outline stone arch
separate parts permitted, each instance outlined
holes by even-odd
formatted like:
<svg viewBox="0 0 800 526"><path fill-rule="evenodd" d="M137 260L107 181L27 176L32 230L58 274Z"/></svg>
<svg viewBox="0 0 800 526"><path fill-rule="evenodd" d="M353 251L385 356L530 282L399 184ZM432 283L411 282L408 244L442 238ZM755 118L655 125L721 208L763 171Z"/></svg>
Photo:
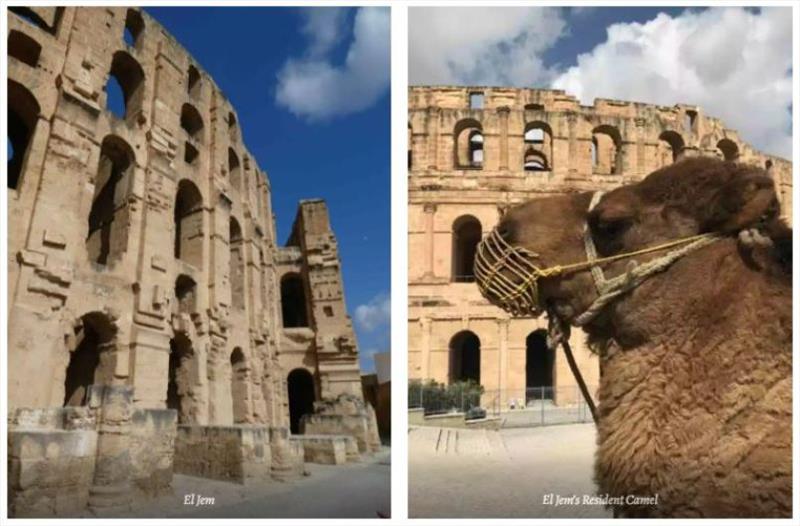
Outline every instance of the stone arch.
<svg viewBox="0 0 800 526"><path fill-rule="evenodd" d="M479 220L475 217L471 215L465 215L459 217L454 221L452 229L452 281L457 282L473 282L475 278L474 275L474 263L476 250L482 236L482 226Z"/></svg>
<svg viewBox="0 0 800 526"><path fill-rule="evenodd" d="M481 343L479 337L472 331L466 330L458 333L451 338L449 346L449 383L461 381L473 381L480 384L481 355Z"/></svg>
<svg viewBox="0 0 800 526"><path fill-rule="evenodd" d="M241 310L245 308L244 261L244 248L241 228L238 222L232 215L229 222L229 236L230 268L231 306L235 309Z"/></svg>
<svg viewBox="0 0 800 526"><path fill-rule="evenodd" d="M671 130L663 131L659 136L659 141L658 150L660 162L660 166L665 166L677 161L683 156L683 152L685 145L683 138L679 133Z"/></svg>
<svg viewBox="0 0 800 526"><path fill-rule="evenodd" d="M129 121L134 118L141 112L143 103L145 74L141 66L127 51L117 51L113 56L109 77L105 90L109 92L109 85L116 82L121 90L124 107L118 117L123 118ZM111 96L107 97L107 108L114 113L114 109L109 106Z"/></svg>
<svg viewBox="0 0 800 526"><path fill-rule="evenodd" d="M622 157L621 153L622 139L618 129L614 126L608 125L602 125L595 127L592 131L592 173L600 175L622 174Z"/></svg>
<svg viewBox="0 0 800 526"><path fill-rule="evenodd" d="M737 144L732 140L727 138L723 138L717 143L716 147L722 158L726 161L737 161L739 156L739 148Z"/></svg>
<svg viewBox="0 0 800 526"><path fill-rule="evenodd" d="M197 285L195 281L191 276L184 274L180 274L176 280L174 289L176 301L176 308L178 313L183 314L189 314L197 312Z"/></svg>
<svg viewBox="0 0 800 526"><path fill-rule="evenodd" d="M7 187L14 190L18 190L26 166L31 144L39 118L40 108L38 101L30 91L19 83L8 79L8 113L7 122L8 128L7 145L11 150L7 163Z"/></svg>
<svg viewBox="0 0 800 526"><path fill-rule="evenodd" d="M167 409L175 409L178 414L178 424L192 423L191 406L192 367L195 354L192 342L185 332L180 331L175 333L169 344L170 346L166 403Z"/></svg>
<svg viewBox="0 0 800 526"><path fill-rule="evenodd" d="M287 383L290 423L290 429L292 434L299 434L303 433L301 422L303 416L309 414L313 414L315 397L315 384L313 376L309 371L303 368L295 368L287 375Z"/></svg>
<svg viewBox="0 0 800 526"><path fill-rule="evenodd" d="M64 386L64 406L79 406L88 404L88 394L90 385L107 385L112 380L114 372L114 366L112 354L116 346L117 327L113 320L103 312L93 311L82 316L78 321L75 328L75 348L71 349L69 361L66 370Z"/></svg>
<svg viewBox="0 0 800 526"><path fill-rule="evenodd" d="M281 279L281 301L283 324L285 328L309 327L308 314L308 307L306 299L305 286L301 275L297 273L287 273Z"/></svg>
<svg viewBox="0 0 800 526"><path fill-rule="evenodd" d="M554 399L554 377L555 351L547 345L547 330L540 329L530 333L526 339L526 403L531 400Z"/></svg>
<svg viewBox="0 0 800 526"><path fill-rule="evenodd" d="M548 171L552 169L553 148L552 131L550 127L547 123L540 121L534 121L526 124L524 131L524 143L525 151L523 167L525 171Z"/></svg>
<svg viewBox="0 0 800 526"><path fill-rule="evenodd" d="M90 261L102 265L120 259L127 248L130 214L129 197L135 166L135 156L132 148L122 139L115 135L108 135L101 144L99 163L94 181L94 194L88 218L88 232L86 240L86 248Z"/></svg>
<svg viewBox="0 0 800 526"><path fill-rule="evenodd" d="M482 127L480 123L473 119L463 119L456 124L453 134L454 140L454 166L461 169L468 168L482 168L484 161L484 140Z"/></svg>
<svg viewBox="0 0 800 526"><path fill-rule="evenodd" d="M203 200L200 192L196 185L187 179L179 181L174 208L174 257L198 268L202 268L203 260Z"/></svg>
<svg viewBox="0 0 800 526"><path fill-rule="evenodd" d="M8 37L8 54L9 58L14 58L34 68L37 67L41 53L41 45L32 37L22 32L15 30L10 30Z"/></svg>
<svg viewBox="0 0 800 526"><path fill-rule="evenodd" d="M187 94L191 97L196 98L200 95L201 77L199 71L195 66L190 64L187 70Z"/></svg>
<svg viewBox="0 0 800 526"><path fill-rule="evenodd" d="M180 120L181 126L191 139L199 143L203 143L203 133L204 125L202 117L196 107L188 103L184 103L182 107Z"/></svg>
<svg viewBox="0 0 800 526"><path fill-rule="evenodd" d="M56 7L52 22L52 24L46 21L35 11L29 7L17 6L9 6L7 10L14 13L26 22L50 34L55 35L63 15L64 7Z"/></svg>
<svg viewBox="0 0 800 526"><path fill-rule="evenodd" d="M242 192L242 183L241 168L239 158L235 151L231 147L228 150L228 170L232 186L238 191Z"/></svg>
<svg viewBox="0 0 800 526"><path fill-rule="evenodd" d="M228 116L228 129L229 137L232 142L235 142L238 136L237 133L237 119L235 115L232 111L229 111Z"/></svg>
<svg viewBox="0 0 800 526"><path fill-rule="evenodd" d="M136 49L140 49L145 26L144 20L140 12L136 9L128 8L126 15L125 25L123 33L123 40L127 45Z"/></svg>
<svg viewBox="0 0 800 526"><path fill-rule="evenodd" d="M244 423L248 421L248 409L247 405L248 393L248 368L247 361L241 347L235 347L230 355L231 373L231 391L233 424Z"/></svg>

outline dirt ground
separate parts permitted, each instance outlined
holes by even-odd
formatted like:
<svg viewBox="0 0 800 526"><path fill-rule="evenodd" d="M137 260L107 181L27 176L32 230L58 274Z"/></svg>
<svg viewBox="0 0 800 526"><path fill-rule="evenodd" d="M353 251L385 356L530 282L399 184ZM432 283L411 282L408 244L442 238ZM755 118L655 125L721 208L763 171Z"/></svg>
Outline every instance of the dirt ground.
<svg viewBox="0 0 800 526"><path fill-rule="evenodd" d="M293 482L285 483L270 481L264 484L248 486L176 474L173 478L173 495L147 502L125 517L177 518L378 518L378 512L388 517L390 510L390 449L385 447L382 451L357 463L335 466L306 463L306 469L311 474ZM195 505L184 504L187 495L193 494ZM203 501L203 497L211 497L215 502Z"/></svg>
<svg viewBox="0 0 800 526"><path fill-rule="evenodd" d="M592 476L595 447L595 430L593 424L575 424L530 428L505 429L498 431L415 427L409 429L409 516L413 518L469 518L541 518L554 517L569 518L612 517L611 512L599 505L557 505L544 503L548 495L566 497L592 495L596 492Z"/></svg>

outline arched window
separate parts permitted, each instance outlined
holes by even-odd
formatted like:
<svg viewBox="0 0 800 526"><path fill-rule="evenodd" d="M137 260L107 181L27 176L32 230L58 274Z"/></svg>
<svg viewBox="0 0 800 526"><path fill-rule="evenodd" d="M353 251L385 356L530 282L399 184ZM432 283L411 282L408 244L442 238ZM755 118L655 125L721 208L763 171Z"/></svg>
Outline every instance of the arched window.
<svg viewBox="0 0 800 526"><path fill-rule="evenodd" d="M737 144L733 141L729 139L725 138L720 140L717 144L717 148L722 158L726 161L736 161L739 156L739 149Z"/></svg>
<svg viewBox="0 0 800 526"><path fill-rule="evenodd" d="M773 166L773 162L770 160L766 160L765 165L765 170L770 171Z"/></svg>
<svg viewBox="0 0 800 526"><path fill-rule="evenodd" d="M191 423L190 403L191 399L190 394L192 382L191 370L194 353L191 340L182 332L177 332L169 342L170 348L168 367L168 379L166 401L167 408L176 410L178 414L178 424L184 424Z"/></svg>
<svg viewBox="0 0 800 526"><path fill-rule="evenodd" d="M622 140L619 132L617 128L609 125L602 125L595 128L592 132L592 159L593 173L601 175L622 174L622 159L621 152Z"/></svg>
<svg viewBox="0 0 800 526"><path fill-rule="evenodd" d="M28 158L29 148L39 118L40 108L36 99L27 88L16 82L8 79L8 125L7 148L8 157L7 168L7 185L9 189L17 190Z"/></svg>
<svg viewBox="0 0 800 526"><path fill-rule="evenodd" d="M101 360L101 355L105 352L113 350L115 345L116 329L105 314L98 312L92 312L81 317L80 324L76 328L75 341L78 342L76 348L71 350L70 357L66 372L64 388L64 406L83 406L88 402L88 393L90 385L102 385L110 383L114 372L108 370L110 362Z"/></svg>
<svg viewBox="0 0 800 526"><path fill-rule="evenodd" d="M685 144L681 135L676 132L668 130L663 132L659 137L659 155L661 162L661 166L665 166L677 161L682 157Z"/></svg>
<svg viewBox="0 0 800 526"><path fill-rule="evenodd" d="M106 86L107 96L107 109L117 116L129 120L138 115L142 108L144 93L144 73L138 62L129 54L123 51L117 51L113 57L108 82ZM116 100L115 86L119 87L121 101Z"/></svg>
<svg viewBox="0 0 800 526"><path fill-rule="evenodd" d="M228 117L228 128L229 136L231 141L235 142L238 136L237 133L237 118L233 112L229 112Z"/></svg>
<svg viewBox="0 0 800 526"><path fill-rule="evenodd" d="M455 167L460 169L471 168L482 168L484 160L484 140L481 124L472 119L465 119L456 124L454 131L454 163Z"/></svg>
<svg viewBox="0 0 800 526"><path fill-rule="evenodd" d="M199 96L200 86L200 74L198 69L194 65L190 65L187 72L187 93L192 97L196 98Z"/></svg>
<svg viewBox="0 0 800 526"><path fill-rule="evenodd" d="M554 381L553 377L555 360L555 351L547 345L547 331L542 329L530 333L526 339L526 402L533 400L554 399Z"/></svg>
<svg viewBox="0 0 800 526"><path fill-rule="evenodd" d="M525 152L524 159L524 171L547 171L551 170L550 162L552 158L553 149L552 132L549 125L541 121L537 121L526 124L524 136Z"/></svg>
<svg viewBox="0 0 800 526"><path fill-rule="evenodd" d="M305 369L298 368L291 371L288 376L287 383L290 423L290 429L292 434L300 434L304 432L301 423L302 417L307 414L313 414L315 397L315 390L314 379L311 373Z"/></svg>
<svg viewBox="0 0 800 526"><path fill-rule="evenodd" d="M56 31L61 19L63 13L64 7L56 7L52 14L52 19L46 20L38 13L29 7L15 6L9 6L8 10L12 12L26 22L48 33L55 35Z"/></svg>
<svg viewBox="0 0 800 526"><path fill-rule="evenodd" d="M199 189L191 182L185 179L179 182L174 209L174 257L198 268L202 268L203 250L203 201Z"/></svg>
<svg viewBox="0 0 800 526"><path fill-rule="evenodd" d="M482 233L482 227L480 221L473 216L468 215L459 217L453 224L452 237L452 278L454 282L473 282L475 278L474 275L474 263L477 246L481 239Z"/></svg>
<svg viewBox="0 0 800 526"><path fill-rule="evenodd" d="M241 310L245 308L244 273L244 259L242 233L239 223L235 218L231 217L229 227L230 273L231 299L233 308Z"/></svg>
<svg viewBox="0 0 800 526"><path fill-rule="evenodd" d="M230 180L232 185L236 190L241 191L242 180L240 163L237 155L232 148L228 148L228 169L230 176Z"/></svg>
<svg viewBox="0 0 800 526"><path fill-rule="evenodd" d="M139 49L144 27L144 21L140 12L134 9L128 9L127 11L124 31L123 36L123 40L127 45Z"/></svg>
<svg viewBox="0 0 800 526"><path fill-rule="evenodd" d="M175 287L176 306L179 313L185 313L190 314L197 311L196 299L196 282L189 276L181 273L176 280Z"/></svg>
<svg viewBox="0 0 800 526"><path fill-rule="evenodd" d="M32 38L26 34L16 30L10 30L8 38L8 56L28 65L35 68L38 64L41 52L41 45Z"/></svg>
<svg viewBox="0 0 800 526"><path fill-rule="evenodd" d="M281 280L281 301L283 322L283 326L286 328L309 327L308 314L304 284L301 276L295 273L285 274Z"/></svg>
<svg viewBox="0 0 800 526"><path fill-rule="evenodd" d="M202 118L197 109L191 104L186 103L182 105L181 118L181 126L192 139L198 142L202 142L202 131L204 126Z"/></svg>
<svg viewBox="0 0 800 526"><path fill-rule="evenodd" d="M101 145L100 158L94 182L94 194L88 220L88 232L86 240L86 246L90 261L102 265L121 258L127 247L130 218L129 193L131 189L135 160L132 148L122 138L112 135L105 138Z"/></svg>
<svg viewBox="0 0 800 526"><path fill-rule="evenodd" d="M248 386L248 369L244 353L240 347L235 347L230 357L231 371L231 389L232 407L233 423L236 424L248 422L247 394Z"/></svg>
<svg viewBox="0 0 800 526"><path fill-rule="evenodd" d="M470 331L463 331L458 333L451 339L449 347L449 383L464 381L473 381L480 384L481 355L480 348L480 340L476 334Z"/></svg>
<svg viewBox="0 0 800 526"><path fill-rule="evenodd" d="M413 147L412 149L413 133L410 121L408 124L407 143L407 168L409 171L412 167L412 155Z"/></svg>

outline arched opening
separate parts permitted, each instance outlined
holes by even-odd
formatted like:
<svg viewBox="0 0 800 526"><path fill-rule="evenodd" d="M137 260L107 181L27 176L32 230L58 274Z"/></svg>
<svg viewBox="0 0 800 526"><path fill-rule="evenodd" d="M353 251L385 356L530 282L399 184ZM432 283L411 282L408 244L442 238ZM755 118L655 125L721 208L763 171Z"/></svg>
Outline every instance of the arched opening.
<svg viewBox="0 0 800 526"><path fill-rule="evenodd" d="M291 273L283 276L281 280L281 302L283 322L283 326L287 328L308 327L308 319L306 299L304 284L301 276L295 273Z"/></svg>
<svg viewBox="0 0 800 526"><path fill-rule="evenodd" d="M532 122L526 124L524 135L525 154L524 159L524 169L527 171L549 171L551 168L550 164L553 149L552 132L548 124L540 121Z"/></svg>
<svg viewBox="0 0 800 526"><path fill-rule="evenodd" d="M200 74L198 69L194 65L190 65L187 72L187 93L192 97L196 98L199 96L200 84Z"/></svg>
<svg viewBox="0 0 800 526"><path fill-rule="evenodd" d="M203 208L202 197L197 187L191 182L185 179L179 182L174 209L174 229L175 233L174 244L174 257L198 268L202 268L203 234Z"/></svg>
<svg viewBox="0 0 800 526"><path fill-rule="evenodd" d="M28 65L34 68L37 67L41 53L41 45L32 38L26 34L16 30L10 30L8 38L8 56Z"/></svg>
<svg viewBox="0 0 800 526"><path fill-rule="evenodd" d="M482 226L478 219L473 216L468 215L459 217L453 224L452 259L452 280L455 282L473 282L475 278L474 275L474 263L476 250L482 236Z"/></svg>
<svg viewBox="0 0 800 526"><path fill-rule="evenodd" d="M245 305L244 298L244 258L242 232L239 223L235 218L231 217L229 226L230 274L231 295L232 307L236 309L244 309Z"/></svg>
<svg viewBox="0 0 800 526"><path fill-rule="evenodd" d="M123 39L126 44L131 47L139 48L140 41L144 28L144 21L139 11L132 9L127 10Z"/></svg>
<svg viewBox="0 0 800 526"><path fill-rule="evenodd" d="M46 20L30 7L14 6L9 6L8 10L12 12L26 22L46 32L54 35L59 24L63 13L64 7L56 7L51 20L46 21Z"/></svg>
<svg viewBox="0 0 800 526"><path fill-rule="evenodd" d="M101 144L100 159L94 183L94 194L88 220L88 232L86 240L86 246L90 261L104 266L111 261L120 259L127 248L129 217L130 213L128 195L131 187L135 161L133 150L124 140L116 136L110 135L105 138Z"/></svg>
<svg viewBox="0 0 800 526"><path fill-rule="evenodd" d="M107 99L107 109L119 118L130 119L137 115L141 111L144 92L144 73L138 62L129 54L123 51L117 51L113 56L109 79L106 85Z"/></svg>
<svg viewBox="0 0 800 526"><path fill-rule="evenodd" d="M544 111L545 109L544 105L543 104L535 103L529 103L524 106L524 110L527 111Z"/></svg>
<svg viewBox="0 0 800 526"><path fill-rule="evenodd" d="M454 153L455 157L454 162L456 168L465 169L473 168L476 169L482 168L484 160L484 140L481 124L472 119L465 119L456 124L454 131L455 148Z"/></svg>
<svg viewBox="0 0 800 526"><path fill-rule="evenodd" d="M7 185L9 189L17 190L24 170L29 151L29 147L34 134L40 111L39 105L35 97L24 86L9 79L8 84L8 120L7 153L9 154L7 162Z"/></svg>
<svg viewBox="0 0 800 526"><path fill-rule="evenodd" d="M480 365L481 360L480 345L480 340L476 334L470 331L462 331L457 334L451 339L449 349L449 383L453 383L461 381L473 381L480 385Z"/></svg>
<svg viewBox="0 0 800 526"><path fill-rule="evenodd" d="M243 423L247 422L247 398L248 370L244 354L240 347L236 347L231 354L230 358L231 370L231 387L232 409L233 420L234 424Z"/></svg>
<svg viewBox="0 0 800 526"><path fill-rule="evenodd" d="M766 160L765 165L765 170L770 171L773 166L773 162L770 160Z"/></svg>
<svg viewBox="0 0 800 526"><path fill-rule="evenodd" d="M168 409L173 409L178 412L178 424L185 424L191 421L189 408L191 380L191 366L194 353L191 341L184 332L178 332L170 341L170 348L166 404Z"/></svg>
<svg viewBox="0 0 800 526"><path fill-rule="evenodd" d="M547 345L547 330L538 330L529 334L526 340L526 402L533 400L554 399L554 381L553 375L555 360L555 351Z"/></svg>
<svg viewBox="0 0 800 526"><path fill-rule="evenodd" d="M683 154L685 144L681 135L674 131L669 130L663 132L659 137L658 153L660 160L660 166L666 166L679 160Z"/></svg>
<svg viewBox="0 0 800 526"><path fill-rule="evenodd" d="M177 277L175 284L175 292L177 312L183 314L183 313L190 314L197 311L196 298L196 282L189 275L182 274Z"/></svg>
<svg viewBox="0 0 800 526"><path fill-rule="evenodd" d="M192 104L184 103L182 107L180 124L182 128L185 130L189 137L198 142L202 142L202 131L204 126L202 118L199 112Z"/></svg>
<svg viewBox="0 0 800 526"><path fill-rule="evenodd" d="M407 168L409 171L412 167L412 147L413 133L412 128L410 123L408 123L407 142Z"/></svg>
<svg viewBox="0 0 800 526"><path fill-rule="evenodd" d="M729 139L725 138L720 140L717 144L717 148L722 158L726 161L736 161L739 156L739 149L737 144L733 141Z"/></svg>
<svg viewBox="0 0 800 526"><path fill-rule="evenodd" d="M622 141L618 128L608 125L602 125L595 128L592 132L592 153L591 151L593 174L603 175L622 174L622 169L621 149Z"/></svg>
<svg viewBox="0 0 800 526"><path fill-rule="evenodd" d="M231 141L235 141L237 138L237 118L233 112L229 112L228 117L228 129L229 137Z"/></svg>
<svg viewBox="0 0 800 526"><path fill-rule="evenodd" d="M113 363L108 359L104 359L103 353L113 350L115 343L116 329L105 314L94 312L83 316L75 331L76 347L71 351L64 384L64 406L81 406L87 404L89 387L94 384L101 385L108 383L113 375Z"/></svg>
<svg viewBox="0 0 800 526"><path fill-rule="evenodd" d="M237 155L232 148L228 148L228 169L230 176L230 180L232 185L236 190L241 191L242 180L241 177L241 171L239 159Z"/></svg>
<svg viewBox="0 0 800 526"><path fill-rule="evenodd" d="M313 414L315 397L315 389L313 375L305 369L298 368L293 370L289 373L287 382L290 420L290 429L292 434L299 434L303 432L301 428L301 420L303 415L309 414Z"/></svg>

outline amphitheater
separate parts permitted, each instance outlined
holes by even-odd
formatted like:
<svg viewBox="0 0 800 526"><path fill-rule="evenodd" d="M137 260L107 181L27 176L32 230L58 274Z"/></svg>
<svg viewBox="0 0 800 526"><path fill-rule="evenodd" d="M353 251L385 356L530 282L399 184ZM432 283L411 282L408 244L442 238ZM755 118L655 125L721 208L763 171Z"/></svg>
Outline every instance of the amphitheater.
<svg viewBox="0 0 800 526"><path fill-rule="evenodd" d="M486 389L480 404L499 412L530 405L531 401L545 399L557 405L572 405L580 395L564 357L546 346L546 319L514 318L484 300L475 285L472 270L476 245L509 207L532 198L568 192L606 190L636 181L655 170L686 156L713 156L763 167L774 180L785 219L792 221L792 167L789 161L757 151L716 118L706 115L700 107L681 104L668 107L625 101L596 99L593 106L582 106L575 97L557 90L441 86L409 89L408 153L409 183L409 378L447 383L474 379ZM574 330L570 341L588 385L598 385L599 365L580 332Z"/></svg>
<svg viewBox="0 0 800 526"><path fill-rule="evenodd" d="M380 445L373 410L363 402L356 339L346 309L337 244L323 200L301 201L289 240L281 247L276 240L269 179L244 145L236 111L213 80L164 28L139 8L11 7L8 13L8 208L8 297L9 515L18 517L121 513L151 498L169 493L174 473L244 484L301 477L305 462L341 464L375 452ZM108 103L108 87L114 82L121 88L125 110L116 114Z"/></svg>

